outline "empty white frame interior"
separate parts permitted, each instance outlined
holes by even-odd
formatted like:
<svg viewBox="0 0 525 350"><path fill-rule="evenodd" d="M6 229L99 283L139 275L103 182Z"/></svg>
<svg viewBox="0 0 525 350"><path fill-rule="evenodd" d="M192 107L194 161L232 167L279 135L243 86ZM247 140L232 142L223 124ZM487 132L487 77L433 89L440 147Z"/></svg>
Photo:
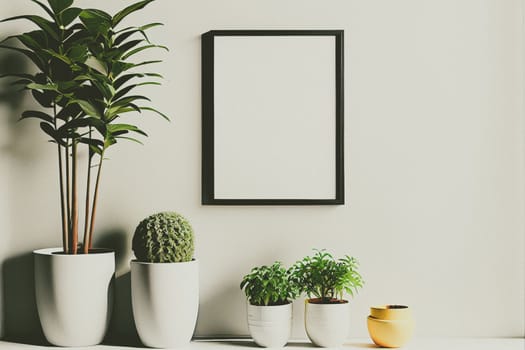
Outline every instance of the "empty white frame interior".
<svg viewBox="0 0 525 350"><path fill-rule="evenodd" d="M334 36L302 36L216 36L214 43L214 193L217 199L334 199L336 195L336 148L335 144L336 122L336 65Z"/></svg>

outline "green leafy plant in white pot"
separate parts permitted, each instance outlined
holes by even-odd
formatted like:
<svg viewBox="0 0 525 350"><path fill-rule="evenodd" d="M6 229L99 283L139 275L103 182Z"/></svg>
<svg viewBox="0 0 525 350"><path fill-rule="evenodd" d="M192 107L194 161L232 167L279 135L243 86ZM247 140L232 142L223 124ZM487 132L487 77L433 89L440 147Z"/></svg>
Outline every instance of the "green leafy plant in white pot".
<svg viewBox="0 0 525 350"><path fill-rule="evenodd" d="M153 0L140 1L124 8L113 16L99 9L83 9L72 5L74 0L48 0L47 5L41 1L31 0L43 11L43 16L31 14L12 17L2 21L27 20L37 27L31 31L5 38L0 45L0 49L13 50L25 56L35 65L34 73L16 72L6 76L18 79L11 83L29 91L40 109L24 111L20 119L34 119L39 121L41 129L55 147L57 155L62 247L34 250L35 274L35 292L39 316L45 336L50 343L62 346L86 346L101 343L107 327L110 315L115 264L113 251L92 248L102 168L108 149L122 140L138 141L131 134L147 135L134 124L120 122L124 116L145 111L160 112L142 104L150 99L133 92L139 85L160 84L147 78L160 76L155 73L138 72L142 67L156 61L135 62L134 55L144 50L159 47L149 42L144 31L160 24L153 23L138 27L122 27L121 22L129 15L143 8ZM85 192L79 189L80 176L85 176ZM79 165L80 159L85 159L85 173L81 175ZM84 206L84 218L79 217L80 205Z"/></svg>
<svg viewBox="0 0 525 350"><path fill-rule="evenodd" d="M296 283L292 281L290 273L280 262L275 262L270 266L266 266L254 267L248 274L243 277L240 287L245 292L247 299L247 320L250 333L256 344L260 346L269 348L282 347L287 343L291 333L292 319L292 302L299 294L300 290Z"/></svg>
<svg viewBox="0 0 525 350"><path fill-rule="evenodd" d="M323 250L317 250L313 256L306 256L292 267L292 275L308 298L305 303L305 326L308 337L315 345L322 347L337 347L342 345L347 338L350 330L350 310L348 300L342 298L346 293L352 297L363 284L363 280L358 271L358 261L348 255L340 259L336 259L329 253Z"/></svg>
<svg viewBox="0 0 525 350"><path fill-rule="evenodd" d="M141 221L137 227L133 236L132 247L136 260L131 261L131 288L133 313L137 330L141 341L148 346L158 348L179 348L188 346L195 328L199 306L198 261L193 257L194 251L194 232L189 222L182 215L172 212L161 212L150 216Z"/></svg>

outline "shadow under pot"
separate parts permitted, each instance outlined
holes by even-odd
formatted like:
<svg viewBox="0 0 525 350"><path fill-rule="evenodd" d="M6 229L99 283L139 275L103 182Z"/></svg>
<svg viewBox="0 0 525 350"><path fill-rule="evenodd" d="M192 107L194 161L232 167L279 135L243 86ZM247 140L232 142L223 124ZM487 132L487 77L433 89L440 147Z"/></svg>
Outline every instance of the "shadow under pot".
<svg viewBox="0 0 525 350"><path fill-rule="evenodd" d="M305 300L305 326L308 337L314 345L321 347L336 347L340 346L346 341L349 334L350 326L350 309L348 301L344 300L339 300L338 302L326 303L322 303L317 299L309 299Z"/></svg>
<svg viewBox="0 0 525 350"><path fill-rule="evenodd" d="M381 306L371 307L371 315L368 317L367 322L368 329L370 336L376 345L389 348L396 348L405 345L412 336L414 327L414 323L410 309L404 305L383 305Z"/></svg>
<svg viewBox="0 0 525 350"><path fill-rule="evenodd" d="M43 332L47 340L54 345L68 347L91 346L101 343L105 335L109 323L113 302L114 292L115 256L113 251L105 249L92 249L89 254L64 255L62 248L47 248L33 251L35 274L35 294L38 313Z"/></svg>
<svg viewBox="0 0 525 350"><path fill-rule="evenodd" d="M253 305L247 302L247 320L250 333L256 344L262 347L273 348L279 348L285 346L290 337L292 324L292 303L282 305L260 306Z"/></svg>
<svg viewBox="0 0 525 350"><path fill-rule="evenodd" d="M199 306L198 261L194 259L187 262L161 263L140 262L135 260L131 261L131 286L133 314L138 334L145 346L157 348L180 348L189 346L195 328Z"/></svg>

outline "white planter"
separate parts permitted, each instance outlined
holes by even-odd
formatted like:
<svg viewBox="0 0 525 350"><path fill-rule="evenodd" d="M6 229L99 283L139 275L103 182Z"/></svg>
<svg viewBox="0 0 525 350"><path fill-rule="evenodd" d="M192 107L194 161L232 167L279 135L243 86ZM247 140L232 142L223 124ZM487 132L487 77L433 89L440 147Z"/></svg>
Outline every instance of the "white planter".
<svg viewBox="0 0 525 350"><path fill-rule="evenodd" d="M256 344L263 347L274 348L281 348L286 344L291 334L292 320L292 303L276 306L256 306L248 303L247 306L247 320L250 333Z"/></svg>
<svg viewBox="0 0 525 350"><path fill-rule="evenodd" d="M315 304L305 301L305 326L308 337L315 345L322 347L337 347L343 345L349 334L350 326L349 303L339 304Z"/></svg>
<svg viewBox="0 0 525 350"><path fill-rule="evenodd" d="M110 319L114 290L115 256L113 251L105 250L96 250L92 253L75 255L57 254L63 251L62 247L34 250L35 284L35 292L38 313L45 337L51 343L58 346L89 346L99 344L103 339Z"/></svg>
<svg viewBox="0 0 525 350"><path fill-rule="evenodd" d="M197 318L199 301L198 266L197 259L189 262L173 263L147 263L135 261L131 261L131 286L133 313L137 330L141 340L146 346L158 348L178 348L188 346L194 331Z"/></svg>

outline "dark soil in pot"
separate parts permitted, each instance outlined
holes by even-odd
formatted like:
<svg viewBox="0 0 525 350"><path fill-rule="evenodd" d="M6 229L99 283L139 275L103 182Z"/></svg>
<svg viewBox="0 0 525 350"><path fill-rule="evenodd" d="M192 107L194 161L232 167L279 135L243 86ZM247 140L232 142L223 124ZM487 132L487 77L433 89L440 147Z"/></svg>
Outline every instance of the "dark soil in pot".
<svg viewBox="0 0 525 350"><path fill-rule="evenodd" d="M307 301L311 304L345 304L349 302L346 300L333 298L326 300L321 299L323 298L312 298Z"/></svg>

